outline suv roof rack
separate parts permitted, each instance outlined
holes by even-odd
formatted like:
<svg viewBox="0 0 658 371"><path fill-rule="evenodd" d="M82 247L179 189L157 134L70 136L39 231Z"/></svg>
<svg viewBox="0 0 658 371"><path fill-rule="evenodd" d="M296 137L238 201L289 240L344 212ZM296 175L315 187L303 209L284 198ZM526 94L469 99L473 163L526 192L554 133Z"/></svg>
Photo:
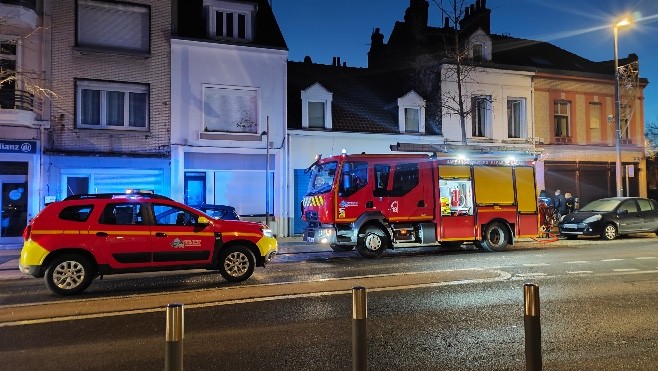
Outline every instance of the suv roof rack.
<svg viewBox="0 0 658 371"><path fill-rule="evenodd" d="M142 198L163 199L167 200L171 200L171 198L164 196L151 193L102 193L100 194L81 194L68 196L63 200L72 200L95 199L109 199L117 197Z"/></svg>

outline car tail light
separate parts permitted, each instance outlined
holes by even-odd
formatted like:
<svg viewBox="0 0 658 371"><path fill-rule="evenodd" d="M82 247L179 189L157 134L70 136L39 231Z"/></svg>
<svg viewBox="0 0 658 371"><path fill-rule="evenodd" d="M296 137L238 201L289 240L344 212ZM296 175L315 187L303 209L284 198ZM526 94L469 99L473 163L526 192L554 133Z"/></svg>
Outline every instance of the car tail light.
<svg viewBox="0 0 658 371"><path fill-rule="evenodd" d="M27 241L29 239L31 232L31 225L27 225L24 230L22 235L24 240Z"/></svg>

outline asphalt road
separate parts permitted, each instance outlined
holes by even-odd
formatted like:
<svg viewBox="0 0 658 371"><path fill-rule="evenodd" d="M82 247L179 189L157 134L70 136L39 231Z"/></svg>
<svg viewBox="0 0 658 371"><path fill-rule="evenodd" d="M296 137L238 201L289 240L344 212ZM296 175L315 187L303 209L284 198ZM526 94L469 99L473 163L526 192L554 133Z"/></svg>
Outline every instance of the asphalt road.
<svg viewBox="0 0 658 371"><path fill-rule="evenodd" d="M545 370L658 370L658 237L646 236L612 241L582 240L553 244L522 244L505 253L483 253L468 249L448 250L432 248L395 251L378 260L362 260L356 253L305 252L278 256L276 261L243 284L227 284L215 273L202 271L108 277L93 284L85 294L75 298L57 298L46 292L40 279L0 280L0 358L13 369L78 369L155 370L164 368L165 304L177 302L185 304L185 370L343 370L351 368L352 287L363 286L368 289L368 362L371 370L524 370L523 283L532 282L540 287L543 361Z"/></svg>

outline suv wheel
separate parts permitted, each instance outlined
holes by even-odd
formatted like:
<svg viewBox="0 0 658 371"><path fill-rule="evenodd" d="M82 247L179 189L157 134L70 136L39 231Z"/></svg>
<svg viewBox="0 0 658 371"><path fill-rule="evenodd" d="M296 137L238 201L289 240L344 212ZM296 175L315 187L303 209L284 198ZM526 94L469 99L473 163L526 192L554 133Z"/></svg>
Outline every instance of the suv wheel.
<svg viewBox="0 0 658 371"><path fill-rule="evenodd" d="M221 253L219 261L219 269L220 273L227 281L234 282L240 282L249 278L252 274L255 268L255 258L253 253L247 247L239 245L229 247Z"/></svg>
<svg viewBox="0 0 658 371"><path fill-rule="evenodd" d="M91 283L95 274L91 262L84 256L77 254L64 254L51 261L45 273L45 279L46 285L53 293L61 295L70 295L79 293L86 289Z"/></svg>

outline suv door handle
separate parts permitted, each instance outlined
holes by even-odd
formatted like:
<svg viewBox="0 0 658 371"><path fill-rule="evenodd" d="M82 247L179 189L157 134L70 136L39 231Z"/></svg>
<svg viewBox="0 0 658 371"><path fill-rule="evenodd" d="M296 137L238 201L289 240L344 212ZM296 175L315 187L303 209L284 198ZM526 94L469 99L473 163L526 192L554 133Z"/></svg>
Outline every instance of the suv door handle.
<svg viewBox="0 0 658 371"><path fill-rule="evenodd" d="M108 233L104 232L98 232L97 231L96 236L101 237L108 237Z"/></svg>
<svg viewBox="0 0 658 371"><path fill-rule="evenodd" d="M157 237L167 237L167 234L163 232L156 232L155 235Z"/></svg>

